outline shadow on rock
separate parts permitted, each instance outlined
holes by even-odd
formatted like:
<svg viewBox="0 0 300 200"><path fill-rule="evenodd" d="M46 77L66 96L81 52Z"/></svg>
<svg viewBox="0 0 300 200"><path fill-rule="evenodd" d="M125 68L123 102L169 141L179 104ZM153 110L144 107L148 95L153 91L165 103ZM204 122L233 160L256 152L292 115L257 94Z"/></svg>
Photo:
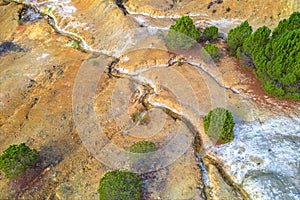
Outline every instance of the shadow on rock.
<svg viewBox="0 0 300 200"><path fill-rule="evenodd" d="M6 53L11 52L25 52L25 50L19 46L14 44L13 42L9 41L5 42L4 41L1 45L0 43L0 56L1 56Z"/></svg>

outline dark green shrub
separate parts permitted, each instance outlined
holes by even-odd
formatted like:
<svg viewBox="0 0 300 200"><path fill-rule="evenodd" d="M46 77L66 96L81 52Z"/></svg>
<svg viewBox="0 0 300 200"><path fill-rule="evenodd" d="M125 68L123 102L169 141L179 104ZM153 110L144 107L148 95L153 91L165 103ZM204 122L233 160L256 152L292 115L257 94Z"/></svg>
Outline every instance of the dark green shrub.
<svg viewBox="0 0 300 200"><path fill-rule="evenodd" d="M223 108L215 108L209 112L207 116L204 117L204 129L206 134L212 139L221 142L222 144L227 143L233 140L234 138L234 134L233 130L235 123L232 116L231 112Z"/></svg>
<svg viewBox="0 0 300 200"><path fill-rule="evenodd" d="M1 169L5 173L7 178L18 178L24 175L25 171L31 167L35 165L38 160L39 155L36 149L31 149L23 143L22 143L18 145L10 145L3 153L0 158L0 171Z"/></svg>
<svg viewBox="0 0 300 200"><path fill-rule="evenodd" d="M130 152L135 153L147 153L152 152L157 150L157 148L155 144L155 143L148 141L141 141L137 142L130 146Z"/></svg>
<svg viewBox="0 0 300 200"><path fill-rule="evenodd" d="M219 35L218 30L218 28L214 26L209 26L211 27L206 27L203 32L202 36L202 40L205 42L206 41L212 41L218 39Z"/></svg>
<svg viewBox="0 0 300 200"><path fill-rule="evenodd" d="M242 46L237 49L237 56L240 60L241 64L246 67L255 68L253 58L258 55L262 50L263 52L270 39L270 35L271 31L268 27L264 26L259 28L245 40Z"/></svg>
<svg viewBox="0 0 300 200"><path fill-rule="evenodd" d="M296 30L292 31L288 31L281 35L277 38L270 41L266 46L264 50L254 57L254 62L257 68L255 72L256 76L261 79L263 83L263 87L267 93L273 96L280 98L288 98L297 100L300 99L300 30Z"/></svg>
<svg viewBox="0 0 300 200"><path fill-rule="evenodd" d="M232 54L237 46L236 56L240 59L242 65L251 67L254 71L255 75L262 81L262 85L265 91L272 96L279 98L289 98L295 100L300 100L300 12L295 12L287 19L280 21L278 25L274 30L270 38L270 29L264 26L260 28L248 37L245 37L252 31L248 24L241 25L229 32L228 39L229 50L230 50ZM234 39L237 34L239 39L240 37L245 39L240 39L235 42Z"/></svg>
<svg viewBox="0 0 300 200"><path fill-rule="evenodd" d="M201 49L201 55L203 59L207 61L208 60L210 59L208 58L212 58L213 61L218 62L220 58L220 55L219 50L217 46L212 44L207 44L206 46Z"/></svg>
<svg viewBox="0 0 300 200"><path fill-rule="evenodd" d="M237 27L229 31L227 40L229 52L230 55L235 56L236 56L237 52L237 49L242 46L245 40L250 36L252 32L252 28L247 21L245 21Z"/></svg>
<svg viewBox="0 0 300 200"><path fill-rule="evenodd" d="M107 172L100 180L98 192L101 200L140 200L141 198L142 181L139 175L137 174L126 171L119 170L115 170L113 171Z"/></svg>
<svg viewBox="0 0 300 200"><path fill-rule="evenodd" d="M176 24L171 26L168 33L166 37L166 43L169 48L173 50L187 50L194 46L199 40L200 38L200 32L195 26L191 18L187 16L183 16L176 21Z"/></svg>
<svg viewBox="0 0 300 200"><path fill-rule="evenodd" d="M265 91L272 96L279 98L288 98L296 100L300 99L300 12L295 12L287 19L280 21L278 25L274 30L272 34L272 37L263 48L259 51L253 54L254 63L256 67L255 73L258 78L262 81L262 85Z"/></svg>
<svg viewBox="0 0 300 200"><path fill-rule="evenodd" d="M287 19L281 20L278 25L274 30L272 34L273 39L274 38L278 38L278 37L286 32L295 30L299 30L300 28L300 12L295 12Z"/></svg>

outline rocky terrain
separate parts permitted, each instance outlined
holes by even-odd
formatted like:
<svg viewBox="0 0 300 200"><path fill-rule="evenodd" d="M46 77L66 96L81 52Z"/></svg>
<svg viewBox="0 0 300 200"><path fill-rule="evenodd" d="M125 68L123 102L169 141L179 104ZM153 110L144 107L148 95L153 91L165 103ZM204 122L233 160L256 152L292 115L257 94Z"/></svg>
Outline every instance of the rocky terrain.
<svg viewBox="0 0 300 200"><path fill-rule="evenodd" d="M110 169L125 168L143 174L143 199L300 199L299 183L300 102L274 99L263 92L259 82L252 73L239 67L236 59L228 56L224 40L220 38L217 43L221 50L221 61L217 63L205 63L199 57L199 48L195 48L189 52L170 52L163 41L166 31L180 16L189 15L200 29L210 24L218 26L222 37L226 37L228 30L246 19L256 28L263 24L273 27L281 19L300 9L299 1L256 1L252 0L224 1L131 1L118 5L113 1L76 0L72 1L0 1L0 128L1 152L10 145L23 142L40 151L41 157L33 174L16 180L8 180L0 173L0 199L99 199L97 192L99 180ZM236 121L234 142L219 146L208 139L203 130L203 117L212 107L225 107L233 113ZM131 164L126 150L132 143L143 139L155 142L160 150L146 159L151 161L143 171Z"/></svg>

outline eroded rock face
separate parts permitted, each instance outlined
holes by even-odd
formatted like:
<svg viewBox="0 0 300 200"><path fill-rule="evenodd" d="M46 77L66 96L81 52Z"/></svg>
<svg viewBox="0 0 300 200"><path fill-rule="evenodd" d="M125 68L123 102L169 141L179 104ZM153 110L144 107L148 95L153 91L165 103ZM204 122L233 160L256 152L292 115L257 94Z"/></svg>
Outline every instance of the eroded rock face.
<svg viewBox="0 0 300 200"><path fill-rule="evenodd" d="M268 200L275 199L299 199L299 191L296 184L291 183L291 182L288 177L285 177L279 174L268 172L255 171L248 174L247 175L242 184L243 188L248 191L249 197L252 199L264 199Z"/></svg>
<svg viewBox="0 0 300 200"><path fill-rule="evenodd" d="M197 198L203 199L200 188L204 187L201 181L201 174L200 170L197 166L197 161L194 155L194 151L192 143L194 136L182 121L173 119L159 109L153 108L145 110L139 101L143 96L137 83L125 77L122 79L115 79L107 81L106 87L97 94L95 110L104 132L112 144L116 145L124 151L128 151L129 146L142 139L154 142L160 150L167 147L168 151L162 151L163 155L159 152L157 154L158 160L153 160L153 162L147 162L148 159L152 159L150 155L147 160L143 161L138 165L144 167L140 169L134 166L127 165L130 162L125 162L123 156L115 160L115 156L107 157L102 157L102 161L107 162L113 168L124 168L142 173L143 183L143 199L192 199ZM174 140L179 134L183 141L178 141L174 142ZM138 123L144 120L146 115L150 115L145 123ZM156 60L156 64L162 63L163 57ZM144 57L136 57L137 64L139 59L143 62ZM122 151L116 150L120 155L126 155ZM141 119L137 121L135 115L140 115ZM188 137L189 143L185 143L184 137ZM145 69L140 71L146 70L149 65L144 65ZM178 155L173 154L175 151ZM154 51L152 55L156 55ZM111 102L106 104L103 102ZM148 62L151 63L151 58ZM105 81L103 78L103 85Z"/></svg>
<svg viewBox="0 0 300 200"><path fill-rule="evenodd" d="M160 0L152 1L142 1L128 0L125 4L129 13L139 13L143 15L148 15L159 18L170 17L176 17L185 15L189 15L199 19L199 20L207 18L214 19L211 21L217 25L222 26L227 20L234 19L248 20L256 26L260 24L274 24L274 20L276 21L282 18L286 18L293 12L299 10L299 3L296 1L277 1L275 4L272 0L262 1L251 0L249 1L225 1L221 0L215 1L207 0L199 2L190 0L184 1L177 0L169 1Z"/></svg>
<svg viewBox="0 0 300 200"><path fill-rule="evenodd" d="M130 17L124 16L123 11L118 8L114 1L43 1L41 2L29 2L29 4L37 8L41 12L52 17L53 19L53 24L59 31L70 35L82 41L83 47L89 50L96 51L113 56L119 57L124 52L135 45L135 38L136 30L139 26L137 22ZM23 3L27 3L27 1L18 1Z"/></svg>
<svg viewBox="0 0 300 200"><path fill-rule="evenodd" d="M241 196L229 185L224 180L217 168L213 165L208 165L207 169L208 169L209 178L210 178L211 185L206 188L207 190L208 199L232 199L236 200L241 199Z"/></svg>
<svg viewBox="0 0 300 200"><path fill-rule="evenodd" d="M0 37L0 42L3 42L9 40L16 30L18 26L18 20L17 22L18 17L18 13L19 9L23 6L17 6L13 4L9 4L11 5L4 6L0 6L1 28Z"/></svg>

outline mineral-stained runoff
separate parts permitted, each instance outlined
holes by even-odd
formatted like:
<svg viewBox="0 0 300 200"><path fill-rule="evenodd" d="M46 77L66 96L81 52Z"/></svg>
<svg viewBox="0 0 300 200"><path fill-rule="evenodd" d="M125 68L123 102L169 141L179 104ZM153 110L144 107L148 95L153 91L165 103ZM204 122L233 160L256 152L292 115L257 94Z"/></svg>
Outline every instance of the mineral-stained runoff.
<svg viewBox="0 0 300 200"><path fill-rule="evenodd" d="M227 56L226 45L223 40L218 41L222 57L219 63L210 65L201 61L197 56L197 50L186 53L178 52L169 52L163 41L167 29L179 16L190 15L200 29L209 24L218 26L225 37L228 30L247 18L254 27L264 24L274 26L277 22L299 8L296 1L233 1L217 1L211 4L209 0L201 2L195 1L135 1L129 0L123 4L128 14L125 16L122 10L112 1L77 0L71 1L56 1L16 1L17 3L0 1L0 130L1 152L10 145L23 142L41 152L41 159L32 174L19 180L8 180L0 173L0 199L98 199L97 189L100 177L112 167L98 160L96 155L89 151L83 140L73 109L75 84L83 85L89 82L80 83L78 72L84 71L84 63L90 61L95 70L99 69L99 63L105 63L105 71L96 85L91 107L106 135L113 144L125 149L141 138L155 142L161 150L171 140L179 127L184 127L183 135L193 141L178 158L168 165L154 172L143 175L143 199L300 199L299 160L300 135L299 102L275 99L263 93L259 82L251 73L239 68L236 59ZM234 115L236 122L234 142L218 146L209 140L204 133L202 120L203 114L208 112L210 107L220 106L228 108ZM25 21L20 20L19 11L26 7L21 3L31 6ZM181 152L182 145L174 146L174 152ZM85 76L94 75L90 72ZM161 124L160 118L165 119ZM149 131L155 130L155 134Z"/></svg>

